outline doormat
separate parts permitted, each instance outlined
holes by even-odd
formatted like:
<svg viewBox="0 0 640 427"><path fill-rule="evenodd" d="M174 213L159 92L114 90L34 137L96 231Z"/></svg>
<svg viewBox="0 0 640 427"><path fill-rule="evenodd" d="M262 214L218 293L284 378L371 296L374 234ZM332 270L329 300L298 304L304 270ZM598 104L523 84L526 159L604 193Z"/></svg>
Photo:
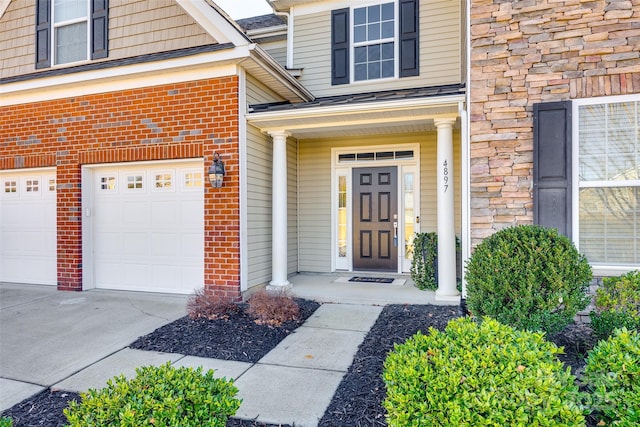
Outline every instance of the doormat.
<svg viewBox="0 0 640 427"><path fill-rule="evenodd" d="M367 277L355 276L351 278L350 277L349 282L356 282L377 283L382 283L389 284L394 282L393 278L371 277Z"/></svg>

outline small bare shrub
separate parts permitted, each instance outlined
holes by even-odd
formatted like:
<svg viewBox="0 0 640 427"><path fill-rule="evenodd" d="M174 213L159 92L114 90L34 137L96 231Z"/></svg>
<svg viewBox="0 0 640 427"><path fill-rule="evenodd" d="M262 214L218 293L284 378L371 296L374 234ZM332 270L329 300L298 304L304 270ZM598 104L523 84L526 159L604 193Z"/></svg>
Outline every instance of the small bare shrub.
<svg viewBox="0 0 640 427"><path fill-rule="evenodd" d="M248 314L256 318L256 323L261 324L265 324L273 326L280 326L285 322L298 320L300 317L300 312L298 304L285 292L269 292L266 290L260 290L251 296L248 301Z"/></svg>
<svg viewBox="0 0 640 427"><path fill-rule="evenodd" d="M228 319L230 315L240 311L240 307L231 298L209 294L208 294L202 289L197 289L187 302L187 310L189 317L193 319L204 318L211 320L220 319Z"/></svg>

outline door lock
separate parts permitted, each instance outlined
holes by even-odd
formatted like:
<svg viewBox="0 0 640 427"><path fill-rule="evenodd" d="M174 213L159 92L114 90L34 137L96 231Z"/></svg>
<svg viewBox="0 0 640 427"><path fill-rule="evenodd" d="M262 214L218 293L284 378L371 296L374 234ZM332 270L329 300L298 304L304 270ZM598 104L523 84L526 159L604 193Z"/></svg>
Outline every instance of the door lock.
<svg viewBox="0 0 640 427"><path fill-rule="evenodd" d="M398 243L398 223L396 220L393 224L394 230L394 237L393 239L394 243L394 247L397 247Z"/></svg>

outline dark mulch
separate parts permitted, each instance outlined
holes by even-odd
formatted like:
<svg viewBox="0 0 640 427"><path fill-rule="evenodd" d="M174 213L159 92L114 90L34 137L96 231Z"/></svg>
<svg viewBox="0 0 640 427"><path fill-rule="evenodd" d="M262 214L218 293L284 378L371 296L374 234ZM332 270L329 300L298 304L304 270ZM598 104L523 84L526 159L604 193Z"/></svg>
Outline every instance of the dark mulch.
<svg viewBox="0 0 640 427"><path fill-rule="evenodd" d="M194 356L227 360L255 363L304 322L321 305L314 301L296 299L300 309L301 320L287 322L279 327L258 324L246 312L246 305L242 304L242 310L229 313L227 319L208 320L185 317L164 326L145 336L141 337L129 346L134 349L184 354Z"/></svg>
<svg viewBox="0 0 640 427"><path fill-rule="evenodd" d="M385 395L385 388L382 379L382 365L389 351L393 349L394 344L403 342L418 331L428 332L429 326L442 330L450 320L461 315L458 307L402 305L392 305L384 308L381 314L359 348L353 362L338 388L319 425L325 427L334 426L338 427L347 426L386 426L385 413L382 405Z"/></svg>
<svg viewBox="0 0 640 427"><path fill-rule="evenodd" d="M442 331L450 319L458 317L461 313L458 307L392 305L385 308L359 348L353 363L345 375L319 425L325 427L334 426L338 427L349 426L357 427L386 426L383 404L385 390L381 375L384 360L394 344L403 342L417 331L427 333L430 326ZM181 319L154 332L136 341L136 348L234 360L255 362L300 324L285 325L279 333L274 333L276 329L257 325L244 314L226 321L214 321ZM45 391L16 405L1 415L13 417L15 427L46 426L63 426L66 420L62 412L69 399L79 399L75 393ZM560 333L548 338L554 342L565 347L565 354L560 358L576 373L581 371L584 365L584 355L595 344L587 325L572 325ZM226 427L292 427L264 424L249 420L230 419ZM305 320L318 306L317 302L299 301ZM588 425L595 426L595 421L590 419Z"/></svg>

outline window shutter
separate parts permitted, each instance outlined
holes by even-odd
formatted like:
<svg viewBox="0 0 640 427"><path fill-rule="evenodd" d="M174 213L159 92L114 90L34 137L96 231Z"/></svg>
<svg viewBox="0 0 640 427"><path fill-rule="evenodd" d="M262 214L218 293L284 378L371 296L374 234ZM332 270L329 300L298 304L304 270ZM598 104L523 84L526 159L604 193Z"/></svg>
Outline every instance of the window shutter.
<svg viewBox="0 0 640 427"><path fill-rule="evenodd" d="M418 0L401 0L399 4L400 26L399 25L400 37L400 77L419 76L418 30L419 26L418 20L419 12L418 14L419 7Z"/></svg>
<svg viewBox="0 0 640 427"><path fill-rule="evenodd" d="M108 0L92 0L92 12L91 17L92 23L92 36L91 59L99 59L108 57Z"/></svg>
<svg viewBox="0 0 640 427"><path fill-rule="evenodd" d="M50 67L51 61L50 49L51 45L50 39L51 35L50 10L50 0L37 0L36 5L36 69L38 69Z"/></svg>
<svg viewBox="0 0 640 427"><path fill-rule="evenodd" d="M571 101L534 104L533 129L534 144L533 171L533 194L534 210L533 215L534 223L546 227L556 228L559 233L571 238L572 231L571 212L572 195L571 170L572 156L571 152L572 126L572 117Z"/></svg>
<svg viewBox="0 0 640 427"><path fill-rule="evenodd" d="M331 39L331 61L332 85L348 84L350 80L349 75L349 7L344 9L334 10L332 12L331 30L332 34Z"/></svg>

